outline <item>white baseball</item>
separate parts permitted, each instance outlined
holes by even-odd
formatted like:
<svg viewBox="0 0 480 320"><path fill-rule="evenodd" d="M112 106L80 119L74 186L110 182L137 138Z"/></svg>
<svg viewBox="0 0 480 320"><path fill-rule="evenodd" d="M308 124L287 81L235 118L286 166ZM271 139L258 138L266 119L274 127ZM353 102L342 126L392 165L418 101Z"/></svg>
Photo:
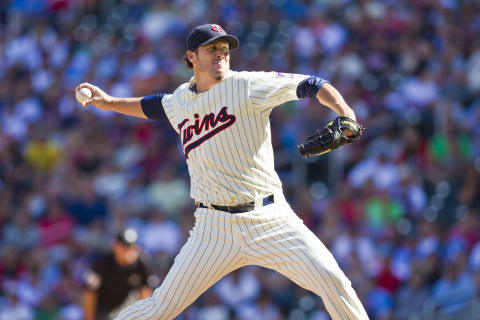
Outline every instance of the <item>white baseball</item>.
<svg viewBox="0 0 480 320"><path fill-rule="evenodd" d="M92 93L91 90L85 87L77 91L75 96L76 96L77 101L81 104L83 104L83 102L91 98L92 97Z"/></svg>

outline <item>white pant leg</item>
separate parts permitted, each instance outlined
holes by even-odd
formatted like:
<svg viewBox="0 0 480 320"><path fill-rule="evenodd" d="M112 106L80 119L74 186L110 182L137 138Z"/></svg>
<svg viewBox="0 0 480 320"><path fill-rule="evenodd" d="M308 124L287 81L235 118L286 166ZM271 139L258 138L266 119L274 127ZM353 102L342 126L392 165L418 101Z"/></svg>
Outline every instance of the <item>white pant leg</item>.
<svg viewBox="0 0 480 320"><path fill-rule="evenodd" d="M173 265L160 287L155 290L152 297L138 301L133 305L125 309L115 318L116 320L141 319L169 320L174 318L192 303L205 291L224 276L241 266L239 233L230 223L231 219L229 215L206 209L199 209L195 212L196 220L195 225L186 243L176 257Z"/></svg>
<svg viewBox="0 0 480 320"><path fill-rule="evenodd" d="M238 217L250 227L245 233L250 238L247 242L249 253L259 265L276 270L304 288L313 292L321 297L330 315L333 320L364 320L368 319L366 312L352 287L350 282L339 267L333 256L320 240L313 234L293 212L287 204L274 204L263 208L264 212Z"/></svg>

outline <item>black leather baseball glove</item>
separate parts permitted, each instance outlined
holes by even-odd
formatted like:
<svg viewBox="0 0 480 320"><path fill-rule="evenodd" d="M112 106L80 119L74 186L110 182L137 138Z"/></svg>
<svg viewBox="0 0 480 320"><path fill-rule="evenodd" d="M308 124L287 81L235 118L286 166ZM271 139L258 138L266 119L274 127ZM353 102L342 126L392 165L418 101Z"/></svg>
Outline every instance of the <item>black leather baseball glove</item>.
<svg viewBox="0 0 480 320"><path fill-rule="evenodd" d="M317 133L307 138L303 144L296 146L302 156L307 157L317 156L331 151L343 145L355 142L361 136L363 129L359 123L347 117L340 116L330 121L321 131L317 129Z"/></svg>

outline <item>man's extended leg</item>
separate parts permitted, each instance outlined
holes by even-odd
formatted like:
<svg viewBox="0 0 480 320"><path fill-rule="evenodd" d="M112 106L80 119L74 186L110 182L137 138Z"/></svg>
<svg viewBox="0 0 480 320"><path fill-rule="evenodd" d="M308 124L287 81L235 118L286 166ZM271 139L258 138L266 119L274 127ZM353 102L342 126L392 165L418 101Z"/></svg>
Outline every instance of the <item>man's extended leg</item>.
<svg viewBox="0 0 480 320"><path fill-rule="evenodd" d="M250 228L244 232L248 237L247 243L254 261L259 265L276 270L304 288L313 292L321 297L330 315L333 320L367 320L368 317L350 282L339 267L333 256L320 240L314 235L292 211L287 205L272 205L265 208L267 212L256 215L238 216Z"/></svg>
<svg viewBox="0 0 480 320"><path fill-rule="evenodd" d="M240 247L239 241L235 239L238 232L234 230L230 221L229 215L220 213L205 209L196 209L196 222L188 240L175 259L174 263L160 287L155 290L152 297L141 300L123 311L115 318L116 320L141 319L169 320L174 318L193 302L205 291L225 275L241 266Z"/></svg>

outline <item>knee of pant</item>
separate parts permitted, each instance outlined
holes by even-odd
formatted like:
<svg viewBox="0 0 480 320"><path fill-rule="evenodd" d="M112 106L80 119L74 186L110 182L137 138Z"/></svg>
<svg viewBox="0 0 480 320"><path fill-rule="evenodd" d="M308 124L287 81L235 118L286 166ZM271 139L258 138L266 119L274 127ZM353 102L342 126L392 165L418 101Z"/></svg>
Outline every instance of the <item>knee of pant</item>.
<svg viewBox="0 0 480 320"><path fill-rule="evenodd" d="M342 286L347 287L351 286L351 282L350 281L346 276L335 260L334 259L332 254L331 257L332 258L331 262L327 267L326 265L326 270L331 276L334 280L335 281L342 285Z"/></svg>
<svg viewBox="0 0 480 320"><path fill-rule="evenodd" d="M351 288L351 281L347 278L343 272L343 271L340 270L340 272L329 272L330 276L336 284L337 287L340 287L344 289L348 289Z"/></svg>
<svg viewBox="0 0 480 320"><path fill-rule="evenodd" d="M176 300L173 295L163 292L162 294L160 290L155 290L153 296L149 298L152 305L153 306L152 311L149 312L149 320L159 320L172 319L172 315L176 315L183 307L180 301Z"/></svg>
<svg viewBox="0 0 480 320"><path fill-rule="evenodd" d="M342 272L339 276L339 279L341 283L342 283L344 287L351 287L351 282L346 276L343 272L342 270Z"/></svg>
<svg viewBox="0 0 480 320"><path fill-rule="evenodd" d="M157 320L164 319L163 316L165 312L164 304L158 304L154 298L150 296L150 298L143 299L138 301L133 305L120 313L115 320L128 320L132 319L141 320Z"/></svg>

